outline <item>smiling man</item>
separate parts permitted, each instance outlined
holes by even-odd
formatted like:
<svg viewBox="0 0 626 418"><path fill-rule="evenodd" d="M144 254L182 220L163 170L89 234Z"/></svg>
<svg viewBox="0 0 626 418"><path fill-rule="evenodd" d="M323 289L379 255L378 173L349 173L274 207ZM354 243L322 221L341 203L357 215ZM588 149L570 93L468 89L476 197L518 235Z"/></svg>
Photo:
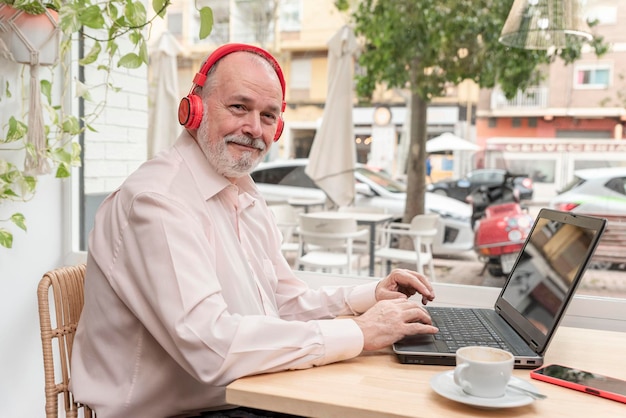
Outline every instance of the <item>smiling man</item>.
<svg viewBox="0 0 626 418"><path fill-rule="evenodd" d="M419 293L424 304L435 298L428 278L411 271L397 270L378 282L359 286L312 289L296 277L280 251L282 238L272 215L249 174L281 135L285 84L279 65L269 53L251 45L229 44L215 50L197 74L189 95L180 102L179 120L186 128L172 147L144 164L101 204L89 241L84 306L72 352L72 387L76 400L93 408L99 418L192 416L219 417L275 417L284 415L225 404L225 387L235 379L248 375L317 366L355 357L363 350L378 350L409 334L437 332L424 308L407 297Z"/></svg>

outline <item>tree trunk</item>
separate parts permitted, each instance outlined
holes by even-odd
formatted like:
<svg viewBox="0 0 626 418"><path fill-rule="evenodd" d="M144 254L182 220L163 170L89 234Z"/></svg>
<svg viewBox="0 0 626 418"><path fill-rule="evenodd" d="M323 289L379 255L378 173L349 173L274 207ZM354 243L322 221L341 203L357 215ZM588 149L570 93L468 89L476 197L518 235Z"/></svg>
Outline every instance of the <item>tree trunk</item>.
<svg viewBox="0 0 626 418"><path fill-rule="evenodd" d="M407 159L407 198L403 222L410 222L414 216L425 213L426 173L426 152L427 130L427 106L428 102L422 99L414 90L411 94L411 133L410 144Z"/></svg>

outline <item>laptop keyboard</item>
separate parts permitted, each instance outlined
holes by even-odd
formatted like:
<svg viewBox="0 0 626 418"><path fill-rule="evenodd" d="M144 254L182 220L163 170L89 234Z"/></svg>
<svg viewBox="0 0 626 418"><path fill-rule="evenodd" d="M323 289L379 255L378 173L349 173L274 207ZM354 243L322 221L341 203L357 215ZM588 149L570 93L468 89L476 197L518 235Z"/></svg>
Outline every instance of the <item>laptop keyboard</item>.
<svg viewBox="0 0 626 418"><path fill-rule="evenodd" d="M435 307L429 307L428 310L431 316L434 325L439 328L439 332L433 337L441 343L445 343L450 353L456 352L458 348L471 345L476 345L500 348L510 351L513 349L496 333L491 324L484 318L480 316L479 311L475 311L465 308Z"/></svg>

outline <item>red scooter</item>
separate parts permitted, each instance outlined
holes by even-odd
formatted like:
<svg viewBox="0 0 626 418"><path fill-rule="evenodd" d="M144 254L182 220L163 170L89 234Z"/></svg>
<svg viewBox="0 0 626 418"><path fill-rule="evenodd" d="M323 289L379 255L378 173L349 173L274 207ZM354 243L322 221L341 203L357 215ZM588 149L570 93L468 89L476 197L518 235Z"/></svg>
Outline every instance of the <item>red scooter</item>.
<svg viewBox="0 0 626 418"><path fill-rule="evenodd" d="M529 214L527 209L520 204L519 195L512 183L516 176L507 172L502 185L480 187L470 193L467 200L473 206L472 219L474 230L474 249L480 260L484 262L484 267L481 274L487 271L494 277L506 277L511 270L519 252L529 233L533 223L533 218Z"/></svg>

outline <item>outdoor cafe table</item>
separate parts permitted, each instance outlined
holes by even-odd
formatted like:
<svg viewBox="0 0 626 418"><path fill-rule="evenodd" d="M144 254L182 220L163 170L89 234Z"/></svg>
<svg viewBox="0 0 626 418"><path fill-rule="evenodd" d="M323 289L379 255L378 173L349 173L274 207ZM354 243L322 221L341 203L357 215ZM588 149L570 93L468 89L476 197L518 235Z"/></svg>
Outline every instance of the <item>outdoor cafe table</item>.
<svg viewBox="0 0 626 418"><path fill-rule="evenodd" d="M303 208L304 213L308 213L312 207L316 207L323 208L326 203L326 199L306 198L296 197L292 197L287 200L288 204L296 208Z"/></svg>
<svg viewBox="0 0 626 418"><path fill-rule="evenodd" d="M226 398L228 403L310 417L375 418L386 417L433 417L437 418L468 417L626 417L626 404L602 398L543 382L529 379L529 370L515 369L514 376L532 383L540 392L548 396L547 400L538 400L524 406L496 409L483 409L470 406L447 399L434 392L429 383L430 379L439 373L452 370L452 366L401 365L390 349L365 353L354 359L314 368L251 376L237 380L227 387ZM546 364L555 363L626 380L626 365L623 359L623 353L626 346L626 333L622 332L574 328L561 326L548 349L545 360Z"/></svg>
<svg viewBox="0 0 626 418"><path fill-rule="evenodd" d="M392 220L393 216L390 214L370 212L348 212L326 211L315 212L315 216L330 218L352 218L356 220L358 225L367 225L369 228L369 276L375 276L375 261L376 239L376 230L378 225L381 225Z"/></svg>

